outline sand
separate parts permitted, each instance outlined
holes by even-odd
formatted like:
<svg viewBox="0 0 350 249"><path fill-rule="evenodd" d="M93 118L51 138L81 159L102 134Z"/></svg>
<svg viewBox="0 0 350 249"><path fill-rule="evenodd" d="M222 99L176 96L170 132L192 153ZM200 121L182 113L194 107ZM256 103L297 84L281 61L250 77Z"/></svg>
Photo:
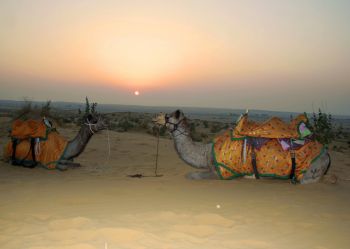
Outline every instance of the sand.
<svg viewBox="0 0 350 249"><path fill-rule="evenodd" d="M175 248L228 248L232 249L297 248L331 249L350 248L350 153L332 152L333 166L329 174L338 176L337 184L331 184L331 180L309 185L292 185L288 181L276 180L257 180L242 179L230 181L210 180L192 181L185 178L185 174L194 170L179 159L174 149L172 141L168 139L160 139L159 172L163 177L130 178L126 175L140 173L153 176L156 150L156 139L150 135L139 133L124 133L110 132L111 153L108 157L107 131L94 136L84 152L76 161L81 163L82 167L64 172L47 170L42 168L28 169L14 166L0 162L0 248L17 249L74 249ZM65 137L72 137L78 129L59 129ZM7 139L4 135L0 139L0 145L3 146Z"/></svg>

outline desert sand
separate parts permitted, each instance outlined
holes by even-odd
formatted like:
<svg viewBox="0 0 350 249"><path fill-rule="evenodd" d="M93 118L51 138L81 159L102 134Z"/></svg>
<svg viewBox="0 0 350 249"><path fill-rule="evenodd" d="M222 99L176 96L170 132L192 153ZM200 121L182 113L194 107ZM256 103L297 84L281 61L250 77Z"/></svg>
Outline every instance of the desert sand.
<svg viewBox="0 0 350 249"><path fill-rule="evenodd" d="M111 148L110 157L108 152L107 131L103 131L92 138L85 151L77 160L83 167L62 172L39 167L32 169L13 166L4 162L0 161L0 248L9 249L76 249L170 248L199 248L203 249L220 248L240 249L289 248L332 249L350 248L350 152L332 152L333 166L328 174L339 177L335 185L331 180L309 185L294 185L282 180L259 180L239 179L230 181L210 180L191 181L185 178L186 173L194 170L179 159L175 151L171 140L160 138L159 165L158 173L163 177L130 178L126 175L140 173L150 176L154 175L156 148L156 138L146 134L129 132L125 133L109 132ZM73 138L77 129L58 129L66 138ZM3 132L0 141L0 146L4 145L8 139Z"/></svg>

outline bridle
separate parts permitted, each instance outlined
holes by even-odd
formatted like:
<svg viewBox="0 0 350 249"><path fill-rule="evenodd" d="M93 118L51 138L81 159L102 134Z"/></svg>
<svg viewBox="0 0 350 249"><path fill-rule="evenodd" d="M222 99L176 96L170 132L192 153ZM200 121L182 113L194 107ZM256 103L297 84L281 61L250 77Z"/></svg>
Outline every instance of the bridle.
<svg viewBox="0 0 350 249"><path fill-rule="evenodd" d="M185 118L180 119L177 123L173 123L169 121L169 117L170 118L166 113L165 118L165 125L168 124L169 124L173 125L173 129L170 132L173 136L174 137L181 135L183 135L183 134L187 136L190 134L186 133L186 131L182 132L179 130L178 129L179 125L183 122L184 122ZM177 129L180 133L176 135L173 134Z"/></svg>
<svg viewBox="0 0 350 249"><path fill-rule="evenodd" d="M95 133L92 128L92 126L97 126L97 123L93 124L95 123L89 123L91 122L87 119L86 118L86 123L83 123L88 126L89 126L90 131L93 135Z"/></svg>

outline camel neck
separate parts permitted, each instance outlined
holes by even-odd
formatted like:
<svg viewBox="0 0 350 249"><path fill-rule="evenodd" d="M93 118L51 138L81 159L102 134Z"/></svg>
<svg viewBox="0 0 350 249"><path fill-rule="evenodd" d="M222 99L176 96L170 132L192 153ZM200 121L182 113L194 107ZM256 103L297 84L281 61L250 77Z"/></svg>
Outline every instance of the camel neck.
<svg viewBox="0 0 350 249"><path fill-rule="evenodd" d="M93 134L92 133L87 125L83 125L74 139L68 142L65 152L64 157L67 160L72 159L80 155L84 150L86 146Z"/></svg>
<svg viewBox="0 0 350 249"><path fill-rule="evenodd" d="M175 148L181 159L193 167L198 168L209 168L211 165L211 151L212 145L211 143L207 144L196 142L193 141L190 135L190 132L188 127L181 125L176 130L172 132L172 136L175 144Z"/></svg>

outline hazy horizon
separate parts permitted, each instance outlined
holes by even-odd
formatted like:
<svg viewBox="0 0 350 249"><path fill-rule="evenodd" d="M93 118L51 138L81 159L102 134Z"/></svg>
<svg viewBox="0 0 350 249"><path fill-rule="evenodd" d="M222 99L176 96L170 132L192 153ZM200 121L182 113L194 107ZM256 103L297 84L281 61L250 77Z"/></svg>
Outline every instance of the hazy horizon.
<svg viewBox="0 0 350 249"><path fill-rule="evenodd" d="M0 82L1 86L0 99L22 100L24 96L41 102L45 100L83 102L86 95L97 103L154 106L178 106L244 109L257 109L293 112L312 112L320 107L334 114L350 115L349 103L350 83L350 36L349 17L350 1L274 1L179 1L175 2L157 1L66 1L54 2L38 1L0 1ZM139 91L140 95L134 95L134 91Z"/></svg>

